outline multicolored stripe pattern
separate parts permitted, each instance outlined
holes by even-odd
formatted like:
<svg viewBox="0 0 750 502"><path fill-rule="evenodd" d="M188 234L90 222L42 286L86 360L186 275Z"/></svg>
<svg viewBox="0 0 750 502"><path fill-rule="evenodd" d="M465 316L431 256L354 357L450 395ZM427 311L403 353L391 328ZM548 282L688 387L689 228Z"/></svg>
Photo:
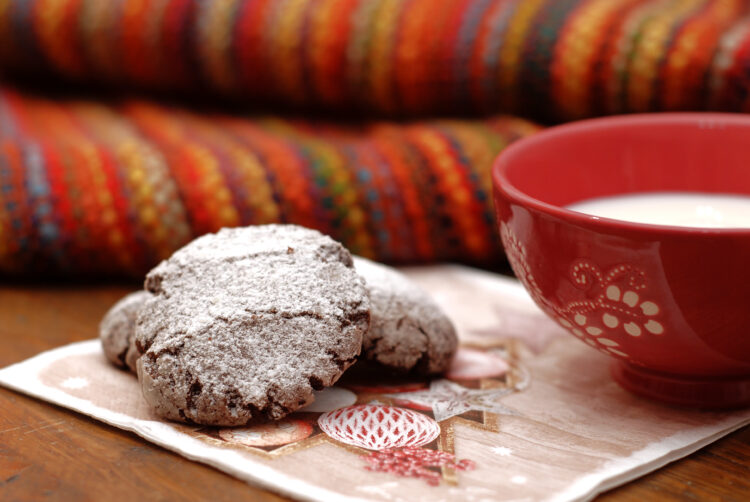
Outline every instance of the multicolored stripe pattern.
<svg viewBox="0 0 750 502"><path fill-rule="evenodd" d="M2 78L88 85L230 101L277 110L313 110L386 117L509 112L552 122L605 114L666 110L726 110L750 113L750 2L743 0L0 0L0 72ZM354 253L394 263L451 260L487 264L501 258L492 223L489 171L492 159L506 144L538 129L532 123L505 117L470 120L335 123L199 113L144 101L76 101L46 98L14 91L0 84L0 275L141 276L143 272L193 237L226 226L288 221L316 228L344 242Z"/></svg>
<svg viewBox="0 0 750 502"><path fill-rule="evenodd" d="M621 112L700 109L750 111L750 4L745 0L116 0L0 0L0 69L10 74L44 74L111 86L221 96L253 103L402 116L443 112L464 114L507 112L554 121Z"/></svg>
<svg viewBox="0 0 750 502"><path fill-rule="evenodd" d="M194 237L227 226L288 222L315 228L341 241L355 253L383 261L400 263L451 260L488 264L502 259L492 219L489 170L494 157L507 144L539 128L521 119L499 117L473 121L444 120L404 123L366 123L352 126L264 117L250 118L196 113L143 101L103 102L52 100L0 88L0 276L142 276L144 272Z"/></svg>

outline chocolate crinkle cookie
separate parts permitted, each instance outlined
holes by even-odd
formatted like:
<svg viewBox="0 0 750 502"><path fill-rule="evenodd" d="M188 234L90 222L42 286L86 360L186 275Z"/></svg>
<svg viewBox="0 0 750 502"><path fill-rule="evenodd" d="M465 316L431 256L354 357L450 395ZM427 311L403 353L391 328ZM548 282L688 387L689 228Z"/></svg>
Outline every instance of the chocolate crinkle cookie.
<svg viewBox="0 0 750 502"><path fill-rule="evenodd" d="M146 291L138 291L125 296L110 309L102 320L99 327L99 334L104 354L115 366L136 372L136 361L139 355L135 345L134 335L137 316L140 309L151 294Z"/></svg>
<svg viewBox="0 0 750 502"><path fill-rule="evenodd" d="M145 287L153 296L145 302L139 314L136 329L136 344L142 355L138 361L138 375L145 399L161 417L191 423L228 426L241 425L257 419L279 419L312 401L314 391L332 385L357 358L370 321L369 300L363 281L353 268L351 255L342 245L316 231L290 225L266 225L253 227L229 229L201 237L179 250L147 275Z"/></svg>
<svg viewBox="0 0 750 502"><path fill-rule="evenodd" d="M356 256L354 261L357 271L365 280L371 302L371 326L363 341L362 359L397 372L410 372L420 375L433 375L447 371L457 347L458 342L454 325L438 305L417 285L401 273L391 268Z"/></svg>

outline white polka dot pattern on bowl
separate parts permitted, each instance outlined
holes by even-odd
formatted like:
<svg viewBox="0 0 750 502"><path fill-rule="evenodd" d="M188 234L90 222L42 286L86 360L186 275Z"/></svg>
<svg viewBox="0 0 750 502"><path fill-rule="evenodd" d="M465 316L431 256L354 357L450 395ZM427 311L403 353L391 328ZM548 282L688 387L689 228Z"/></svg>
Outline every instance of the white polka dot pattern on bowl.
<svg viewBox="0 0 750 502"><path fill-rule="evenodd" d="M629 356L623 346L646 337L663 335L667 329L659 318L662 308L648 297L647 281L644 271L626 264L617 265L604 274L597 265L588 260L578 260L570 267L570 280L581 292L581 299L570 302L565 305L557 305L544 297L528 265L526 248L506 225L501 224L501 237L510 263L516 275L538 305L574 335L600 351L629 360Z"/></svg>

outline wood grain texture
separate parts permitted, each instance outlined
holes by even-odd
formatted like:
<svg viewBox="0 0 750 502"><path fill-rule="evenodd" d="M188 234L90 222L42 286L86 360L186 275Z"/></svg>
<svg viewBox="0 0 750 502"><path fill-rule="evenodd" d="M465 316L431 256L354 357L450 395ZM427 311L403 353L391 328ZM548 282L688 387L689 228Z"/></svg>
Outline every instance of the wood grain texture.
<svg viewBox="0 0 750 502"><path fill-rule="evenodd" d="M188 460L144 441L136 436L67 410L0 388L0 501L57 500L93 501L98 500L248 500L277 501L286 500L264 490L253 487L209 467ZM0 287L0 366L5 366L58 346L95 337L99 320L114 302L140 285L134 284L115 286L86 286L44 287L8 286ZM609 492L598 499L605 502L702 500L741 501L750 500L750 428L745 428L688 457L629 484Z"/></svg>

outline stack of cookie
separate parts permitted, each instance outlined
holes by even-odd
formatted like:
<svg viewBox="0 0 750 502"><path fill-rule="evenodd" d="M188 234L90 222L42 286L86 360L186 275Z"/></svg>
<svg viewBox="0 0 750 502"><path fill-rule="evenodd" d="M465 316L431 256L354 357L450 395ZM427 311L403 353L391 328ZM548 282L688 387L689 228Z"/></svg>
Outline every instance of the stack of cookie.
<svg viewBox="0 0 750 502"><path fill-rule="evenodd" d="M243 425L258 419L279 419L313 401L313 392L332 385L358 360L385 370L428 376L446 371L457 346L457 338L452 323L430 297L398 271L351 255L341 244L316 231L292 225L267 225L223 230L192 241L148 273L143 291L126 296L107 313L99 327L104 353L113 364L137 373L145 399L161 418L207 425Z"/></svg>

